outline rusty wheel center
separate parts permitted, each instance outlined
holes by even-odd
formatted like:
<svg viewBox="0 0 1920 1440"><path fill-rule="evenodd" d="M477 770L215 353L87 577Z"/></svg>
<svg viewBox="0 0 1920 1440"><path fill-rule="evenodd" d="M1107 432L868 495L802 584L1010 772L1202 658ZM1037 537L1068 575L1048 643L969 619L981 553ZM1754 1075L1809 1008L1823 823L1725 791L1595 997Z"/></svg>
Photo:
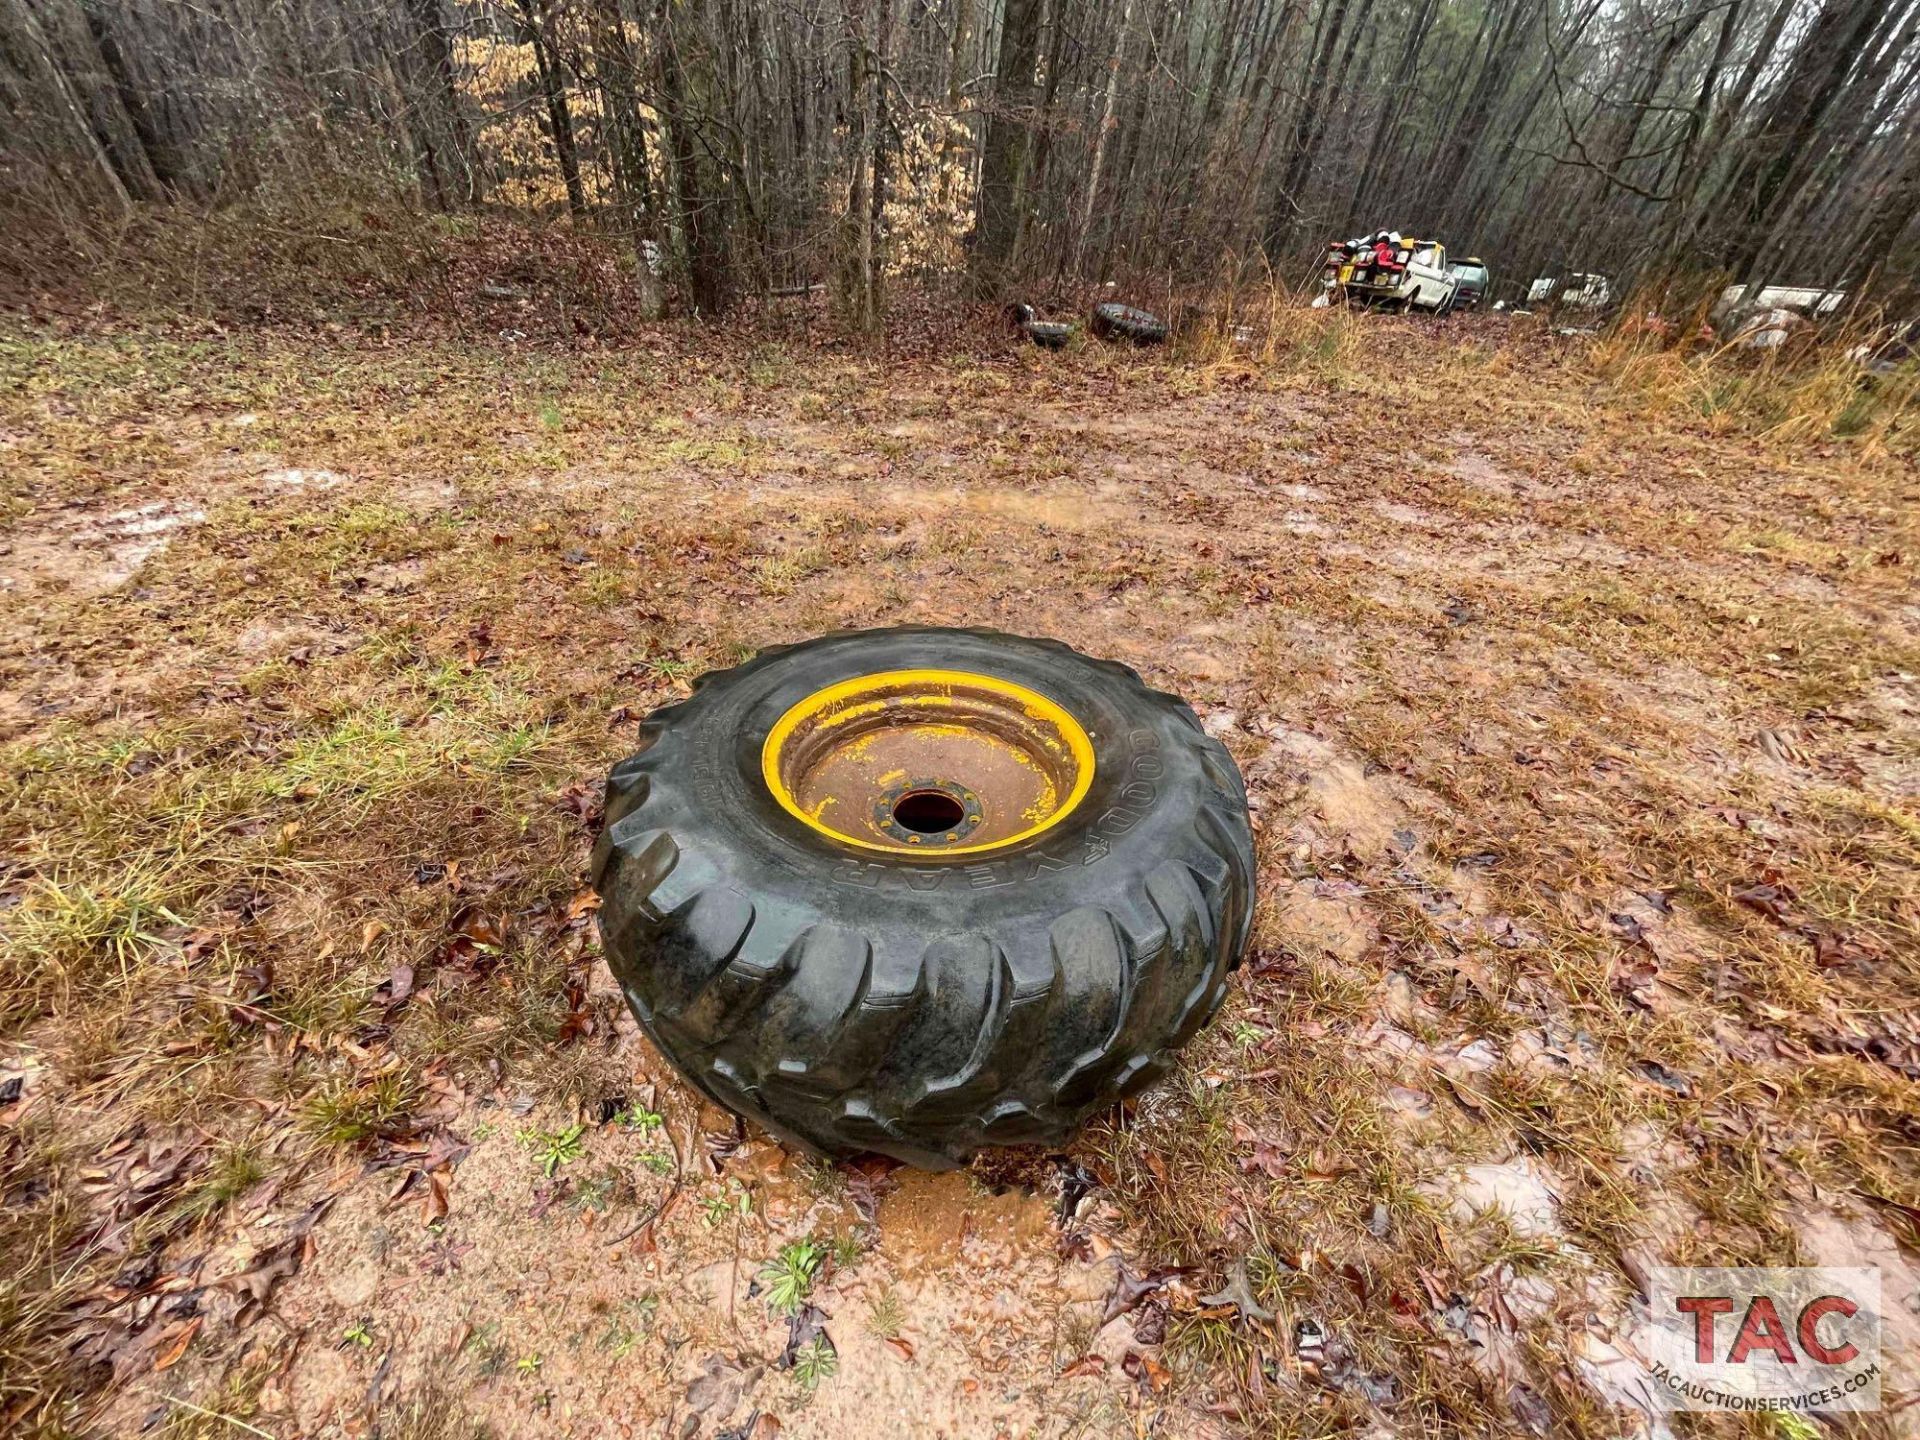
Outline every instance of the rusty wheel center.
<svg viewBox="0 0 1920 1440"><path fill-rule="evenodd" d="M1057 824L1081 802L1093 778L1093 751L1085 729L1054 701L1026 687L994 677L945 670L911 670L863 676L816 692L789 709L771 730L762 752L762 776L781 805L813 830L863 848L906 853L972 854L1029 839Z"/></svg>

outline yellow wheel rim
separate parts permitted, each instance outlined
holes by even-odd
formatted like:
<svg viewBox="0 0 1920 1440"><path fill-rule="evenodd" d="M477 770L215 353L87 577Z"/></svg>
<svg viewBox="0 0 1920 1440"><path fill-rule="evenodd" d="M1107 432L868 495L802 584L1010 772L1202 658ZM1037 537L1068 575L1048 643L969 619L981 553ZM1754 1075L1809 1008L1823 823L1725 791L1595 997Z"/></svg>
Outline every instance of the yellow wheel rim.
<svg viewBox="0 0 1920 1440"><path fill-rule="evenodd" d="M1094 775L1093 749L1085 729L1057 703L1027 687L995 677L938 668L880 672L825 687L795 704L775 723L762 748L762 777L781 807L812 830L858 848L901 854L951 856L973 855L1025 842L1061 823L1085 799Z"/></svg>

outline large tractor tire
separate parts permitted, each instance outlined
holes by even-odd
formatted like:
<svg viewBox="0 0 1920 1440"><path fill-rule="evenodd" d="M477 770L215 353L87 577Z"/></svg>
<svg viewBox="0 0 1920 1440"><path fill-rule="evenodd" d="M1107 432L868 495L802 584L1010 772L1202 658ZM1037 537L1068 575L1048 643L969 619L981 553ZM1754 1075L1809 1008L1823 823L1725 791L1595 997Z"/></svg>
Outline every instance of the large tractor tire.
<svg viewBox="0 0 1920 1440"><path fill-rule="evenodd" d="M701 681L691 698L653 713L641 727L642 751L614 766L594 865L605 954L645 1032L694 1087L784 1139L828 1156L874 1151L926 1168L951 1168L983 1144L1063 1143L1087 1117L1149 1086L1219 1006L1249 937L1255 872L1244 785L1231 757L1178 698L1149 689L1133 670L1048 642L976 630L903 628L840 634L773 651Z"/></svg>

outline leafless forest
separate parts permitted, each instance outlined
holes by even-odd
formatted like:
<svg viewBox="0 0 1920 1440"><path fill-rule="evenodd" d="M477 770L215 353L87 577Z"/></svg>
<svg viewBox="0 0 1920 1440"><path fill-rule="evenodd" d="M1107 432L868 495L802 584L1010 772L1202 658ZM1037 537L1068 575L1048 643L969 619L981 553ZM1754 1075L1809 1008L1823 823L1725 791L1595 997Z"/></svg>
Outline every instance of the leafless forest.
<svg viewBox="0 0 1920 1440"><path fill-rule="evenodd" d="M1916 0L510 0L0 0L0 194L10 235L49 233L96 256L126 216L150 207L399 203L453 216L507 206L628 239L693 311L716 312L743 295L826 282L856 323L878 319L887 277L968 275L984 289L1147 276L1200 284L1262 270L1302 278L1327 238L1390 225L1489 258L1508 287L1562 269L1840 287L1885 298L1920 271L1920 51ZM637 264L640 286L669 295Z"/></svg>

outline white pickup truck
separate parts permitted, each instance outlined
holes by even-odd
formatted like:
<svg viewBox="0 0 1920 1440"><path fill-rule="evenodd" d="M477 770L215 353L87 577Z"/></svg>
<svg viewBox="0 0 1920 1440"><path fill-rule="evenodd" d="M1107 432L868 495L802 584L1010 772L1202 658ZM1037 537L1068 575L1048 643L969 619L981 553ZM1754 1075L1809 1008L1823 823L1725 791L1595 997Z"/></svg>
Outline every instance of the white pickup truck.
<svg viewBox="0 0 1920 1440"><path fill-rule="evenodd" d="M1417 308L1444 314L1454 303L1457 283L1448 264L1444 244L1403 237L1397 232L1381 232L1373 236L1330 245L1324 276L1329 296L1405 310Z"/></svg>

